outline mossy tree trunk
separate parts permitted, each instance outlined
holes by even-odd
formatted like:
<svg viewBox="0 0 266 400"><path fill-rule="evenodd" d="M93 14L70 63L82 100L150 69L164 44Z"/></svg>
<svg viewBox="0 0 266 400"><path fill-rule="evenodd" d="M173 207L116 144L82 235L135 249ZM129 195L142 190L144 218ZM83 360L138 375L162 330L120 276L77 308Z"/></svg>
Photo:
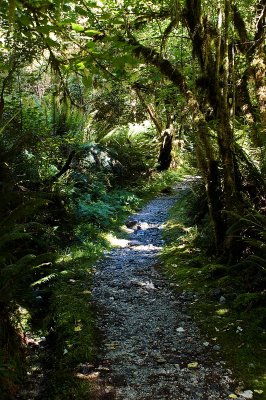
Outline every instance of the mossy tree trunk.
<svg viewBox="0 0 266 400"><path fill-rule="evenodd" d="M236 5L233 6L234 26L238 34L240 41L238 44L238 48L246 58L247 66L243 79L245 92L245 98L248 99L249 95L248 96L249 89L247 88L249 80L253 80L255 85L255 91L259 113L260 127L261 135L256 134L254 144L256 146L265 146L266 122L266 71L265 48L265 37L266 15L266 7L265 0L259 0L256 6L256 13L255 17L256 21L256 29L252 39L248 34L245 22L241 14ZM249 106L251 102L247 100L246 105L244 110L244 114L247 114L247 108L250 112L256 124L258 121L256 113L253 108Z"/></svg>
<svg viewBox="0 0 266 400"><path fill-rule="evenodd" d="M134 52L137 57L141 57L148 63L155 66L159 69L163 76L170 80L177 88L186 100L194 122L195 132L195 142L197 162L203 177L206 189L210 217L214 230L216 249L220 249L224 236L224 227L221 215L222 207L220 200L220 193L218 165L214 155L214 150L210 138L210 134L208 125L202 112L196 96L189 87L183 74L172 65L170 61L164 58L156 51L139 43L136 39L131 36L130 42L134 47Z"/></svg>
<svg viewBox="0 0 266 400"><path fill-rule="evenodd" d="M266 5L265 0L260 0L257 5L256 24L257 29L256 30L254 38L254 43L253 47L254 51L254 56L252 60L250 56L252 70L256 88L256 94L259 107L261 120L263 138L263 142L265 145L265 141L264 137L266 133L266 58L265 51L266 47L265 42L266 12Z"/></svg>
<svg viewBox="0 0 266 400"><path fill-rule="evenodd" d="M206 23L206 19L202 14L202 6L200 0L191 0L186 2L186 11L184 14L185 23L188 28L192 43L194 53L197 57L201 72L205 85L204 89L208 102L212 109L217 128L217 141L219 149L219 157L222 167L221 182L217 182L218 186L223 185L223 207L228 211L233 211L240 208L241 201L237 184L239 181L238 168L235 156L234 145L235 141L233 131L234 108L230 108L230 102L234 107L234 102L233 93L229 93L229 88L230 82L233 82L233 75L232 65L230 65L229 48L229 28L231 12L229 1L227 0L223 2L218 1L217 27ZM224 228L226 231L226 220Z"/></svg>
<svg viewBox="0 0 266 400"><path fill-rule="evenodd" d="M237 173L238 171L235 159L235 152L234 148L235 144L235 140L232 127L234 115L232 115L232 110L229 105L233 103L233 94L229 92L229 83L232 79L229 63L229 47L228 40L230 17L231 13L229 1L228 0L224 0L224 4L220 5L218 20L218 32L219 36L216 54L216 77L215 82L217 95L217 101L216 114L218 125L218 129L217 129L220 158L222 162L224 187L225 207L226 211L233 211L241 209L241 203L237 186ZM223 46L220 45L223 40Z"/></svg>
<svg viewBox="0 0 266 400"><path fill-rule="evenodd" d="M172 146L174 134L174 128L172 124L161 132L161 142L159 155L158 160L158 168L157 166L158 171L163 171L168 170L171 164L172 158Z"/></svg>
<svg viewBox="0 0 266 400"><path fill-rule="evenodd" d="M152 104L149 104L145 99L140 89L139 84L135 83L133 88L135 91L140 101L147 111L148 114L156 129L160 142L160 147L158 159L158 163L157 170L160 171L164 171L169 169L171 164L172 158L172 146L174 135L174 127L171 122L171 118L168 114L166 117L166 124L158 115Z"/></svg>

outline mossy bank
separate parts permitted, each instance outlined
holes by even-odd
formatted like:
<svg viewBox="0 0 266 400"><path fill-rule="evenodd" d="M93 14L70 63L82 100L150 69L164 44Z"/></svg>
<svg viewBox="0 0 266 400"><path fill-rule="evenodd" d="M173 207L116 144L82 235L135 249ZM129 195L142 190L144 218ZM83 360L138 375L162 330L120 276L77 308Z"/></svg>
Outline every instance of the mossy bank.
<svg viewBox="0 0 266 400"><path fill-rule="evenodd" d="M172 209L167 223L164 230L165 246L161 255L164 271L178 291L183 291L197 293L197 301L193 302L189 308L191 314L199 324L202 330L217 351L217 357L220 352L236 374L236 378L240 383L239 392L246 390L252 390L254 399L266 399L266 366L265 361L266 346L265 317L266 313L265 292L262 287L265 282L265 275L261 271L254 274L254 269L241 264L233 265L221 263L213 254L213 249L209 247L213 244L212 231L206 212L206 202L202 196L201 184L200 180L183 193L180 199Z"/></svg>

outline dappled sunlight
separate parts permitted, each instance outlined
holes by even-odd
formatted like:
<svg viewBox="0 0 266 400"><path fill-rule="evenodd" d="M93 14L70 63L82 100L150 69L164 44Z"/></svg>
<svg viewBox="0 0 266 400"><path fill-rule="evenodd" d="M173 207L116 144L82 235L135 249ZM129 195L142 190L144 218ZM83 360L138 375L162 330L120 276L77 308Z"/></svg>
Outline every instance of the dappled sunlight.
<svg viewBox="0 0 266 400"><path fill-rule="evenodd" d="M77 373L75 376L80 379L93 381L99 379L100 372L96 371L94 371L88 374Z"/></svg>
<svg viewBox="0 0 266 400"><path fill-rule="evenodd" d="M162 249L162 246L156 246L152 244L139 244L141 245L135 244L131 245L129 242L129 247L131 247L134 251L138 251L142 252L144 251L146 252L153 251L157 250L158 251Z"/></svg>
<svg viewBox="0 0 266 400"><path fill-rule="evenodd" d="M1 188L0 293L1 308L0 331L0 375L1 399L35 399L41 395L55 400L94 398L201 399L252 398L266 391L266 384L262 381L265 344L266 222L265 153L266 99L264 46L265 32L265 1L219 2L167 1L68 1L4 0L0 8L0 184ZM211 341L214 336L233 370L234 384L251 385L230 396L225 379L231 374L222 361L214 366L204 348L193 324L198 319ZM105 346L111 357L105 355L100 348L108 336L110 344ZM96 395L90 389L101 385L106 387ZM184 331L184 343L175 334Z"/></svg>
<svg viewBox="0 0 266 400"><path fill-rule="evenodd" d="M150 120L146 120L141 123L130 123L128 124L129 130L129 134L132 135L137 135L148 129L152 127Z"/></svg>
<svg viewBox="0 0 266 400"><path fill-rule="evenodd" d="M83 327L80 321L78 321L74 327L74 332L80 332L81 331Z"/></svg>
<svg viewBox="0 0 266 400"><path fill-rule="evenodd" d="M228 313L229 311L229 309L225 308L221 309L218 309L216 312L217 315L222 316Z"/></svg>
<svg viewBox="0 0 266 400"><path fill-rule="evenodd" d="M114 235L111 233L110 233L106 235L107 242L108 241L112 247L118 247L125 248L129 246L129 240L125 239L118 238Z"/></svg>
<svg viewBox="0 0 266 400"><path fill-rule="evenodd" d="M139 281L134 281L134 284L138 286L143 289L150 290L155 290L156 288L152 281L147 281L137 280Z"/></svg>
<svg viewBox="0 0 266 400"><path fill-rule="evenodd" d="M105 238L112 247L123 248L131 249L135 251L145 252L156 251L160 251L163 247L160 245L154 245L151 243L143 243L143 238L136 233L136 238L130 239L119 238L112 233L105 234ZM139 222L137 225L138 227L136 232L142 231L147 231L150 229L159 229L162 227L157 224L150 224L146 222ZM133 233L136 229L127 228L126 226L122 226L120 229L127 233Z"/></svg>
<svg viewBox="0 0 266 400"><path fill-rule="evenodd" d="M134 232L134 229L129 228L125 225L122 225L120 228L121 231L126 233L129 234Z"/></svg>

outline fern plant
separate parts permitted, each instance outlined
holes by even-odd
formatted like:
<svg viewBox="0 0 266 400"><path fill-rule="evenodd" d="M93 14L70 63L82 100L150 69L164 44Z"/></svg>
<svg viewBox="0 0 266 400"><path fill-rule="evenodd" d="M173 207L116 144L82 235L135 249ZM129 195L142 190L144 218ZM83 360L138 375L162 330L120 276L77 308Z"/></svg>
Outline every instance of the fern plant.
<svg viewBox="0 0 266 400"><path fill-rule="evenodd" d="M123 174L126 178L139 176L148 174L150 170L155 168L156 164L159 145L154 130L146 120L143 124L128 124L128 126L122 126L115 129L108 133L101 139L101 143L108 146L109 152L114 160L118 160L123 167Z"/></svg>
<svg viewBox="0 0 266 400"><path fill-rule="evenodd" d="M238 237L241 242L245 244L244 249L241 255L239 262L231 267L233 271L241 271L244 269L249 269L256 281L256 285L263 286L263 282L265 282L266 276L266 216L255 210L251 210L245 216L241 216L234 214L236 221L229 229L227 233Z"/></svg>
<svg viewBox="0 0 266 400"><path fill-rule="evenodd" d="M25 374L25 363L23 347L23 332L17 329L17 325L14 321L14 316L18 307L23 307L29 310L30 313L34 313L36 306L35 300L36 296L32 283L45 274L48 274L54 255L47 252L47 248L43 248L42 253L38 243L39 237L45 228L42 223L34 221L36 214L40 214L40 208L44 209L50 200L32 194L12 193L0 193L1 213L1 217L0 228L1 232L0 239L0 337L1 351L0 368L1 372L0 385L3 392L5 391L10 394Z"/></svg>

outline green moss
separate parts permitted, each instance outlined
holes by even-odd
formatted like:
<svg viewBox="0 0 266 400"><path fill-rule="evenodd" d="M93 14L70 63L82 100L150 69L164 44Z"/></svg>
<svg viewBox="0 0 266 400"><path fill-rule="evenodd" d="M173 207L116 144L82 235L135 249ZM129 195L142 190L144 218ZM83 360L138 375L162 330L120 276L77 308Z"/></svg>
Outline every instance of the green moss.
<svg viewBox="0 0 266 400"><path fill-rule="evenodd" d="M142 199L142 204L152 199L155 195L159 193L166 188L171 187L179 181L181 182L184 171L180 170L177 171L171 170L166 171L159 173L153 173L148 179L138 180L131 185L131 189L136 195Z"/></svg>
<svg viewBox="0 0 266 400"><path fill-rule="evenodd" d="M253 293L243 293L239 294L233 302L232 305L236 310L247 311L248 311L264 304L265 304L266 294L265 292L257 292Z"/></svg>
<svg viewBox="0 0 266 400"><path fill-rule="evenodd" d="M197 292L199 300L191 305L190 311L202 330L212 341L213 337L221 346L222 355L234 372L239 380L244 382L245 387L254 390L263 390L263 394L254 393L254 399L260 399L265 398L266 390L266 367L265 360L266 338L265 329L266 317L265 292L250 292L248 288L252 285L246 272L243 274L241 270L232 276L230 267L221 264L212 256L207 256L205 243L212 240L210 235L208 241L202 239L201 227L193 225L193 214L191 210L191 203L195 200L193 193L185 193L172 210L164 231L164 235L166 243L161 255L165 273L170 280L175 283L178 291L187 290ZM202 227L205 236L207 231L206 225ZM221 295L225 298L220 302Z"/></svg>
<svg viewBox="0 0 266 400"><path fill-rule="evenodd" d="M45 357L44 364L46 368L47 372L45 391L42 395L42 400L49 399L57 400L66 399L82 399L84 395L90 391L90 383L87 381L82 381L75 376L75 371L80 363L92 362L97 352L97 348L98 344L96 339L98 335L95 328L95 311L91 301L91 293L90 288L93 271L92 264L98 255L98 251L94 253L88 254L88 249L84 246L82 254L82 248L74 248L69 249L69 253L60 259L58 266L58 275L56 281L53 286L50 314L50 318L52 318L52 331L48 334L47 341L49 350Z"/></svg>
<svg viewBox="0 0 266 400"><path fill-rule="evenodd" d="M104 201L110 205L105 209L112 210L105 220L106 223L97 225L90 221L86 223L86 219L75 228L76 243L67 249L57 261L57 270L50 287L52 293L49 317L52 329L47 339L49 350L45 357L45 363L47 371L45 392L41 396L41 400L66 400L71 399L82 400L91 396L91 381L80 379L77 374L79 365L83 363L93 364L97 355L101 338L95 326L95 318L96 312L92 303L91 294L91 285L95 262L103 255L104 251L111 248L109 237L123 238L126 234L123 230L123 225L127 216L165 187L170 185L177 181L178 177L176 173L169 172L162 174L155 174L150 180L141 182L127 190L118 189L105 195ZM102 212L99 208L95 207L97 212Z"/></svg>

